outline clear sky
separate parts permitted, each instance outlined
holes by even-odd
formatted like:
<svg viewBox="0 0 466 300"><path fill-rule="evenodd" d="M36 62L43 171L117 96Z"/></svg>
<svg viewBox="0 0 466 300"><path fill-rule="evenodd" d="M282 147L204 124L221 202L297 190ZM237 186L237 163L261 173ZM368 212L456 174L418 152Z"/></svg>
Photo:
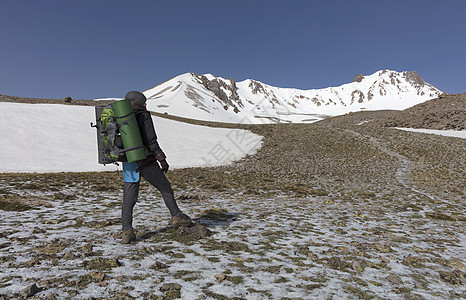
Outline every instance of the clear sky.
<svg viewBox="0 0 466 300"><path fill-rule="evenodd" d="M340 1L286 0L172 0L168 1L146 0L69 0L0 0L0 94L28 97L89 99L105 97L123 97L128 90L146 90L175 76L189 72L214 75L239 81L250 78L275 86L305 89L325 88L351 82L357 73L370 74L382 69L401 71L416 70L426 81L451 94L466 92L466 0L389 0Z"/></svg>

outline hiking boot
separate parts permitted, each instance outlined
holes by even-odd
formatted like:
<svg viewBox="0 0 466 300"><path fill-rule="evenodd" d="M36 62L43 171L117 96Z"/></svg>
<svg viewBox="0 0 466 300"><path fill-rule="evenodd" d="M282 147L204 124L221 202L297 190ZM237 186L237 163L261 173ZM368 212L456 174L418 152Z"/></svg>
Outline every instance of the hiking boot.
<svg viewBox="0 0 466 300"><path fill-rule="evenodd" d="M170 223L170 225L174 227L178 227L183 226L188 227L195 224L193 222L187 215L183 214L179 215L181 216L176 216L171 218Z"/></svg>
<svg viewBox="0 0 466 300"><path fill-rule="evenodd" d="M131 242L136 240L136 237L134 233L134 229L132 228L128 230L122 232L122 239L121 243L124 244L130 244Z"/></svg>

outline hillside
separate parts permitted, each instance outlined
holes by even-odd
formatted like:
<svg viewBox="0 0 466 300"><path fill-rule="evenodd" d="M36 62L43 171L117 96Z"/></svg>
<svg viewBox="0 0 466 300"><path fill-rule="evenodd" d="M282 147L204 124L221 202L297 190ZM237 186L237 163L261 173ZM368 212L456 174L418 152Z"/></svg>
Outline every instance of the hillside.
<svg viewBox="0 0 466 300"><path fill-rule="evenodd" d="M371 124L387 127L397 127L420 128L446 130L450 129L457 130L466 130L466 93L463 94L447 95L421 103L395 114L386 115L378 119L371 122Z"/></svg>
<svg viewBox="0 0 466 300"><path fill-rule="evenodd" d="M327 118L318 122L319 124L332 125L352 125L363 124L388 127L419 128L441 130L466 130L466 94L448 95L445 94L441 97L426 101L402 111L388 110L355 112L333 117Z"/></svg>

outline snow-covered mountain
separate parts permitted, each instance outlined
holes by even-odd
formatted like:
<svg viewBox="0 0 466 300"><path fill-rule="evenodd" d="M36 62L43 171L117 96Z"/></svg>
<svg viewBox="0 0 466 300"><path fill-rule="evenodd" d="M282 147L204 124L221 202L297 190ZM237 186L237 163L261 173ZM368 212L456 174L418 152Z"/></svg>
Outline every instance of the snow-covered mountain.
<svg viewBox="0 0 466 300"><path fill-rule="evenodd" d="M321 89L302 90L296 89L275 87L250 79L238 82L233 79L226 79L209 74L201 75L190 73L180 75L143 92L148 100L148 109L157 112L200 120L239 123L305 122L313 122L328 116L340 115L353 111L391 109L404 109L436 97L442 94L440 90L424 81L415 71L398 72L390 70L383 70L367 76L360 74L356 75L353 82L336 87Z"/></svg>

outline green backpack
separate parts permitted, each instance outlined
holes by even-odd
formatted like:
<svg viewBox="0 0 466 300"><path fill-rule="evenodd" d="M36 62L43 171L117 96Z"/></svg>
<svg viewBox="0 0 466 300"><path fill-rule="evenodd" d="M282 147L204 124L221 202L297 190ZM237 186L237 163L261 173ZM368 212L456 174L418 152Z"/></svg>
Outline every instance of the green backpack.
<svg viewBox="0 0 466 300"><path fill-rule="evenodd" d="M129 104L122 101L118 101L109 105L95 106L96 122L96 126L91 123L91 127L95 127L97 131L98 159L98 163L103 165L112 163L117 164L117 162L129 162L139 160L146 157L145 150L139 132L138 126L136 120L135 113ZM115 103L118 103L117 107L120 113L119 117L115 112ZM126 142L127 147L124 146Z"/></svg>

